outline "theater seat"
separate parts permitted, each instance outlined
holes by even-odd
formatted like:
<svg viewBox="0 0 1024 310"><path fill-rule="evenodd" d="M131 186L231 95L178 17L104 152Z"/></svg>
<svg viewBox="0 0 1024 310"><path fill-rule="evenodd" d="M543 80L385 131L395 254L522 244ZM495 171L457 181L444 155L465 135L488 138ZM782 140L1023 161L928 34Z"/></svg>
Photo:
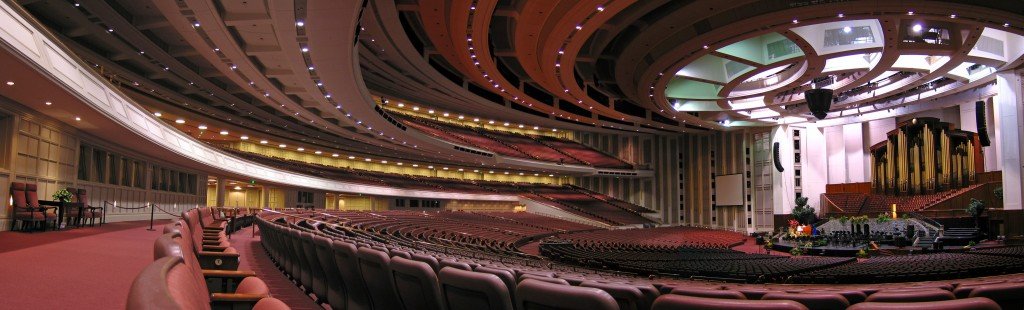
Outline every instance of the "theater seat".
<svg viewBox="0 0 1024 310"><path fill-rule="evenodd" d="M510 300L515 300L515 291L517 283L514 276L514 272L510 270L506 269L497 268L482 266L475 268L475 272L485 273L494 275L500 279L504 284L509 294Z"/></svg>
<svg viewBox="0 0 1024 310"><path fill-rule="evenodd" d="M357 255L357 250L355 244L334 239L331 245L334 255L334 259L345 288L347 301L345 309L372 309L371 303L367 289L359 269Z"/></svg>
<svg viewBox="0 0 1024 310"><path fill-rule="evenodd" d="M941 289L923 289L919 290L885 290L877 292L868 296L866 302L916 302L935 301L950 300L955 299L955 295L949 291Z"/></svg>
<svg viewBox="0 0 1024 310"><path fill-rule="evenodd" d="M513 310L512 298L505 282L495 275L481 272L474 272L453 268L443 268L439 274L439 280L444 302L450 310L474 310L478 309Z"/></svg>
<svg viewBox="0 0 1024 310"><path fill-rule="evenodd" d="M578 286L583 287L589 287L601 289L613 297L621 310L649 310L650 304L645 304L645 299L643 294L639 289L632 285L608 283L603 283L592 281L584 281Z"/></svg>
<svg viewBox="0 0 1024 310"><path fill-rule="evenodd" d="M669 294L660 296L655 302L651 310L756 310L808 310L805 306L797 302L789 300L746 300L728 299L708 298Z"/></svg>
<svg viewBox="0 0 1024 310"><path fill-rule="evenodd" d="M469 264L452 260L447 259L439 260L439 264L440 268L449 267L450 267L463 270L472 271L472 267Z"/></svg>
<svg viewBox="0 0 1024 310"><path fill-rule="evenodd" d="M1024 283L1006 283L1002 284L995 284L979 286L973 289L969 296L970 297L983 297L991 299L997 302L1003 309L1024 309Z"/></svg>
<svg viewBox="0 0 1024 310"><path fill-rule="evenodd" d="M390 258L387 253L377 250L363 247L357 250L356 254L359 270L365 283L367 291L374 309L402 309L395 292L389 264Z"/></svg>
<svg viewBox="0 0 1024 310"><path fill-rule="evenodd" d="M283 303L268 301L257 308L257 304L264 299L272 299L260 291L267 289L265 285L255 285L240 286L240 289L255 290L255 293L223 294L219 293L209 294L205 289L205 285L198 280L184 263L180 256L168 256L155 261L143 269L133 282L129 292L126 309L132 310L139 309L155 310L204 309L218 308L257 309L289 309Z"/></svg>
<svg viewBox="0 0 1024 310"><path fill-rule="evenodd" d="M1002 309L998 304L987 298L978 297L962 299L941 301L919 302L908 302L904 303L898 302L867 302L856 304L846 309L849 310L998 310Z"/></svg>
<svg viewBox="0 0 1024 310"><path fill-rule="evenodd" d="M718 290L701 288L681 287L677 287L672 290L670 294L707 298L730 299L746 300L748 298L744 294L738 291L728 290Z"/></svg>
<svg viewBox="0 0 1024 310"><path fill-rule="evenodd" d="M321 297L334 308L342 308L346 304L345 289L341 274L334 260L334 255L331 246L332 240L319 235L313 235L313 241L315 248L317 258L325 273L323 276L326 280L327 288L327 296Z"/></svg>
<svg viewBox="0 0 1024 310"><path fill-rule="evenodd" d="M396 256L391 258L389 265L395 289L399 300L404 309L409 310L443 310L444 308L441 299L441 294L436 273L425 263Z"/></svg>
<svg viewBox="0 0 1024 310"><path fill-rule="evenodd" d="M437 259L433 256L425 254L415 253L410 254L410 258L414 260L426 263L436 272L440 271L441 267Z"/></svg>
<svg viewBox="0 0 1024 310"><path fill-rule="evenodd" d="M612 296L602 290L594 288L579 287L545 282L533 279L525 279L518 284L517 289L516 302L518 310L546 310L550 309L573 310L615 310L619 309L617 302Z"/></svg>
<svg viewBox="0 0 1024 310"><path fill-rule="evenodd" d="M788 293L776 292L774 293L769 293L762 297L762 300L792 300L800 303L812 310L846 309L850 304L846 298L839 294L835 293Z"/></svg>

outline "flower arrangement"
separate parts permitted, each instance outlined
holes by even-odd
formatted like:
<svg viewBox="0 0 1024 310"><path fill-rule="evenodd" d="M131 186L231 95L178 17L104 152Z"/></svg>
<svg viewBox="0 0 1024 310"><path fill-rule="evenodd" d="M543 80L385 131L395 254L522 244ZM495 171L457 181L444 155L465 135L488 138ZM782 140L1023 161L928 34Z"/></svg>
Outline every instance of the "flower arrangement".
<svg viewBox="0 0 1024 310"><path fill-rule="evenodd" d="M65 189L61 189L56 192L52 195L52 197L55 201L64 202L70 202L73 196L66 188Z"/></svg>
<svg viewBox="0 0 1024 310"><path fill-rule="evenodd" d="M864 249L860 249L856 254L857 259L858 258L865 259L869 257L869 253Z"/></svg>
<svg viewBox="0 0 1024 310"><path fill-rule="evenodd" d="M876 222L880 224L883 223L892 221L892 217L888 214L883 212L884 213L880 213L876 219Z"/></svg>

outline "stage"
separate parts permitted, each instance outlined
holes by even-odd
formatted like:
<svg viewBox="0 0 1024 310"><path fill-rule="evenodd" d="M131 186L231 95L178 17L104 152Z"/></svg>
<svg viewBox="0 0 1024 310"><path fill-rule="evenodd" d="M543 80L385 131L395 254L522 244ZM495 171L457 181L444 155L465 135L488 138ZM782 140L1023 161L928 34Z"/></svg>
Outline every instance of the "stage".
<svg viewBox="0 0 1024 310"><path fill-rule="evenodd" d="M800 243L805 255L836 257L856 257L857 253L862 249L867 250L871 256L886 255L906 255L930 253L943 252L963 252L968 250L962 245L951 245L943 246L941 251L934 249L932 244L928 244L927 247L917 246L910 246L898 247L894 245L884 244L878 245L878 251L870 251L870 245L866 243L848 246L832 245L813 247L806 247L801 245L807 242L799 242L792 240L773 240L773 251L788 253ZM976 245L974 248L978 249L1004 246L1004 244L992 241Z"/></svg>

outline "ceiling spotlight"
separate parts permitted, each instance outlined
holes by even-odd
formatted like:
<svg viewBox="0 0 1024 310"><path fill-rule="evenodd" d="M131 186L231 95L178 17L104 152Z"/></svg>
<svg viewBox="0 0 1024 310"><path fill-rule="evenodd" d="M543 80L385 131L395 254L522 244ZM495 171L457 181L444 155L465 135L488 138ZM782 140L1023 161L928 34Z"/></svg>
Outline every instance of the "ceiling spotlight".
<svg viewBox="0 0 1024 310"><path fill-rule="evenodd" d="M335 157L339 157L339 154L333 154L330 156Z"/></svg>
<svg viewBox="0 0 1024 310"><path fill-rule="evenodd" d="M52 105L52 102L48 101L47 100L44 104L48 106Z"/></svg>
<svg viewBox="0 0 1024 310"><path fill-rule="evenodd" d="M793 19L792 22L794 24L796 24L800 22L796 19Z"/></svg>
<svg viewBox="0 0 1024 310"><path fill-rule="evenodd" d="M81 121L81 118L77 116L73 119L75 119L75 121Z"/></svg>
<svg viewBox="0 0 1024 310"><path fill-rule="evenodd" d="M221 135L227 135L230 133L226 130L222 130L218 133Z"/></svg>
<svg viewBox="0 0 1024 310"><path fill-rule="evenodd" d="M1009 23L1005 23L1004 22L1003 27L1008 27L1011 25Z"/></svg>
<svg viewBox="0 0 1024 310"><path fill-rule="evenodd" d="M355 156L348 156L348 159L355 159Z"/></svg>
<svg viewBox="0 0 1024 310"><path fill-rule="evenodd" d="M197 128L201 130L206 130L207 128L207 126L203 124L202 124L197 127Z"/></svg>
<svg viewBox="0 0 1024 310"><path fill-rule="evenodd" d="M296 22L296 26L300 27L304 27L304 22L300 20Z"/></svg>
<svg viewBox="0 0 1024 310"><path fill-rule="evenodd" d="M949 17L953 19L957 18L957 14L950 14L950 15Z"/></svg>
<svg viewBox="0 0 1024 310"><path fill-rule="evenodd" d="M303 147L300 147L296 149L301 152L302 151L304 151L304 148Z"/></svg>
<svg viewBox="0 0 1024 310"><path fill-rule="evenodd" d="M246 135L243 135L239 137L241 138L239 139L243 140L247 140L250 138Z"/></svg>
<svg viewBox="0 0 1024 310"><path fill-rule="evenodd" d="M11 81L7 81L6 84L7 86L11 86L15 85L15 82Z"/></svg>
<svg viewBox="0 0 1024 310"><path fill-rule="evenodd" d="M914 15L914 11L908 11L908 13L906 14L910 15Z"/></svg>
<svg viewBox="0 0 1024 310"><path fill-rule="evenodd" d="M266 140L260 140L260 142L258 143L262 144L266 144L269 142Z"/></svg>
<svg viewBox="0 0 1024 310"><path fill-rule="evenodd" d="M852 32L852 28L848 26L846 26L842 28L842 30L844 33L848 33Z"/></svg>
<svg viewBox="0 0 1024 310"><path fill-rule="evenodd" d="M846 16L842 13L840 13L836 16L839 18L843 18Z"/></svg>
<svg viewBox="0 0 1024 310"><path fill-rule="evenodd" d="M160 112L156 112L155 111L154 116L159 117L163 116L162 115L162 113Z"/></svg>
<svg viewBox="0 0 1024 310"><path fill-rule="evenodd" d="M397 106L400 107L404 107L404 103L398 103Z"/></svg>
<svg viewBox="0 0 1024 310"><path fill-rule="evenodd" d="M301 50L304 53L309 52L309 48L307 47L302 47Z"/></svg>
<svg viewBox="0 0 1024 310"><path fill-rule="evenodd" d="M192 25L197 28L200 27L200 23L198 22L196 22Z"/></svg>
<svg viewBox="0 0 1024 310"><path fill-rule="evenodd" d="M912 26L912 31L916 32L920 32L922 29L923 28L922 25L918 24L916 24Z"/></svg>
<svg viewBox="0 0 1024 310"><path fill-rule="evenodd" d="M279 148L284 148L288 146L284 144L279 144Z"/></svg>
<svg viewBox="0 0 1024 310"><path fill-rule="evenodd" d="M184 124L185 122L185 120L183 119L177 119L176 118L175 123L180 124Z"/></svg>

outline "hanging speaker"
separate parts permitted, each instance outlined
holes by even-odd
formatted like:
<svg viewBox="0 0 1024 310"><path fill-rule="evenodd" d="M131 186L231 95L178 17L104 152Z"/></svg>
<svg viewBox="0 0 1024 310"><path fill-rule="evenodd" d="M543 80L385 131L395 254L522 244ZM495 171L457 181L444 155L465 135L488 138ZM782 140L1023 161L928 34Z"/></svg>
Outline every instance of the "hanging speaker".
<svg viewBox="0 0 1024 310"><path fill-rule="evenodd" d="M811 89L804 92L808 107L813 116L820 120L825 118L830 109L833 99L833 90L821 88Z"/></svg>
<svg viewBox="0 0 1024 310"><path fill-rule="evenodd" d="M782 172L785 170L784 169L781 162L779 152L780 146L779 142L775 142L773 145L773 156L775 168L776 168L778 172Z"/></svg>
<svg viewBox="0 0 1024 310"><path fill-rule="evenodd" d="M976 113L977 131L979 136L980 144L984 147L990 146L991 142L989 136L987 132L987 119L986 106L985 101L976 101L975 105L976 107Z"/></svg>

